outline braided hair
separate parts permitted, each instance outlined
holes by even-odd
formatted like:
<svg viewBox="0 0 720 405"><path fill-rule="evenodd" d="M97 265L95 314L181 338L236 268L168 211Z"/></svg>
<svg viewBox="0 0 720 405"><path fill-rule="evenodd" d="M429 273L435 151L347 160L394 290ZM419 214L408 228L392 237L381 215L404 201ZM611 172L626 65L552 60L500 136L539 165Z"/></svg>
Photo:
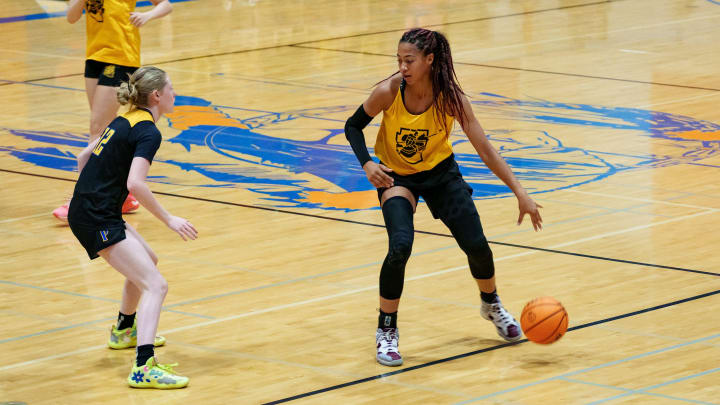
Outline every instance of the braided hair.
<svg viewBox="0 0 720 405"><path fill-rule="evenodd" d="M449 115L458 120L463 120L467 117L463 107L463 92L458 82L454 69L450 47L446 38L442 33L421 28L414 28L405 32L400 39L400 43L406 42L415 45L425 56L433 53L434 57L430 72L433 95L433 103L436 113L435 119L439 123L444 123L444 115ZM446 128L448 135L451 128Z"/></svg>

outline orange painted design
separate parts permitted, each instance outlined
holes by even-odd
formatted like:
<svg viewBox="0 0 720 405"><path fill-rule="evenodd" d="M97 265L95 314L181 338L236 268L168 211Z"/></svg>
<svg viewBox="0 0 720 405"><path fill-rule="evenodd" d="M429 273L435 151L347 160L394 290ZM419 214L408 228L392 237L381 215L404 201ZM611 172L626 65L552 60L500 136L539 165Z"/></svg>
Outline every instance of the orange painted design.
<svg viewBox="0 0 720 405"><path fill-rule="evenodd" d="M174 112L166 115L170 120L173 127L180 130L184 130L193 126L204 125L208 125L243 128L247 129L247 127L239 122L235 119L231 118L211 107L207 106L192 106L175 106Z"/></svg>
<svg viewBox="0 0 720 405"><path fill-rule="evenodd" d="M715 141L720 140L720 131L707 131L693 130L691 131L685 131L681 132L669 133L667 134L669 135L684 139L689 139L703 141Z"/></svg>
<svg viewBox="0 0 720 405"><path fill-rule="evenodd" d="M379 206L376 190L363 191L340 193L332 193L320 191L312 191L305 194L304 202L319 203L326 207L345 209L365 209Z"/></svg>

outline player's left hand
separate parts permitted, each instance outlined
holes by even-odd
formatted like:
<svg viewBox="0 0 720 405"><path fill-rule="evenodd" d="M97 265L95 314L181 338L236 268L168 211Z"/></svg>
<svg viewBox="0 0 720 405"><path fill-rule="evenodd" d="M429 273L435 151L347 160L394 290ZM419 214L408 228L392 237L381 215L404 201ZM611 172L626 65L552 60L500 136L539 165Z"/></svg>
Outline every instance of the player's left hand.
<svg viewBox="0 0 720 405"><path fill-rule="evenodd" d="M535 231L542 230L542 218L538 209L543 207L538 204L528 196L525 195L521 197L518 197L519 209L519 215L517 224L520 225L524 218L525 214L529 214Z"/></svg>
<svg viewBox="0 0 720 405"><path fill-rule="evenodd" d="M140 12L131 12L130 15L130 22L137 27L140 27L147 23L150 19L150 17L148 13Z"/></svg>

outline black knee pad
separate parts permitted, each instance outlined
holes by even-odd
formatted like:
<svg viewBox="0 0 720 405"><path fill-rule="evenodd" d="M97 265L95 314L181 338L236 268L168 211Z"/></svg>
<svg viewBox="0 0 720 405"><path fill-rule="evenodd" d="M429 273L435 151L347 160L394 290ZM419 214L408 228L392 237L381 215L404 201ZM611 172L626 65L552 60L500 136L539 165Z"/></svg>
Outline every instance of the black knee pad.
<svg viewBox="0 0 720 405"><path fill-rule="evenodd" d="M413 212L412 204L405 197L395 196L385 201L382 208L389 239L388 252L380 272L380 295L386 299L399 299L403 289L405 266L411 254L414 237Z"/></svg>
<svg viewBox="0 0 720 405"><path fill-rule="evenodd" d="M469 216L446 222L461 249L467 254L470 268L473 277L477 279L491 279L494 275L494 265L492 252L483 231L478 214L474 214Z"/></svg>
<svg viewBox="0 0 720 405"><path fill-rule="evenodd" d="M466 252L468 256L468 261L472 276L476 279L489 279L493 277L495 272L494 266L493 255L488 243L484 236L480 240L473 243L472 247L467 249Z"/></svg>

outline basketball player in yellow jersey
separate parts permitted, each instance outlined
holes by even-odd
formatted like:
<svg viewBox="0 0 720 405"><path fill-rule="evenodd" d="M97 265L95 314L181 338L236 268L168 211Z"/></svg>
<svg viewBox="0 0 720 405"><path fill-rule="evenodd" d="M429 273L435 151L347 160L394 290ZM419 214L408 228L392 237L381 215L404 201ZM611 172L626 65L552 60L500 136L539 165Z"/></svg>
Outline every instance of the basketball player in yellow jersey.
<svg viewBox="0 0 720 405"><path fill-rule="evenodd" d="M89 144L97 139L117 114L120 105L116 98L116 88L140 67L140 48L141 42L139 28L149 21L169 14L173 10L169 0L151 0L155 7L146 12L134 12L136 0L70 0L67 13L67 20L72 24L78 21L85 10L87 40L85 70L85 88L91 112L89 139ZM139 206L138 201L130 194L122 206L125 213L136 210ZM68 204L66 203L53 211L53 215L63 222L67 221Z"/></svg>
<svg viewBox="0 0 720 405"><path fill-rule="evenodd" d="M499 335L507 341L516 341L522 337L520 325L503 307L497 295L493 257L471 196L473 190L463 179L455 161L449 138L454 122L458 122L483 161L516 195L519 205L518 225L528 213L535 230L541 229L542 220L537 206L517 180L507 164L489 142L482 128L474 116L469 101L457 83L448 42L441 33L418 28L403 33L398 46L398 72L380 83L347 122L345 128L346 135L369 180L377 189L389 238L389 249L380 271L380 313L376 335L376 361L387 366L398 366L404 363L398 349L397 311L403 287L405 266L411 253L414 233L413 216L419 198L423 197L434 217L442 220L467 256L471 273L479 288L481 297L481 315L494 323ZM368 152L362 130L381 111L383 115L374 152L381 162L373 161Z"/></svg>

